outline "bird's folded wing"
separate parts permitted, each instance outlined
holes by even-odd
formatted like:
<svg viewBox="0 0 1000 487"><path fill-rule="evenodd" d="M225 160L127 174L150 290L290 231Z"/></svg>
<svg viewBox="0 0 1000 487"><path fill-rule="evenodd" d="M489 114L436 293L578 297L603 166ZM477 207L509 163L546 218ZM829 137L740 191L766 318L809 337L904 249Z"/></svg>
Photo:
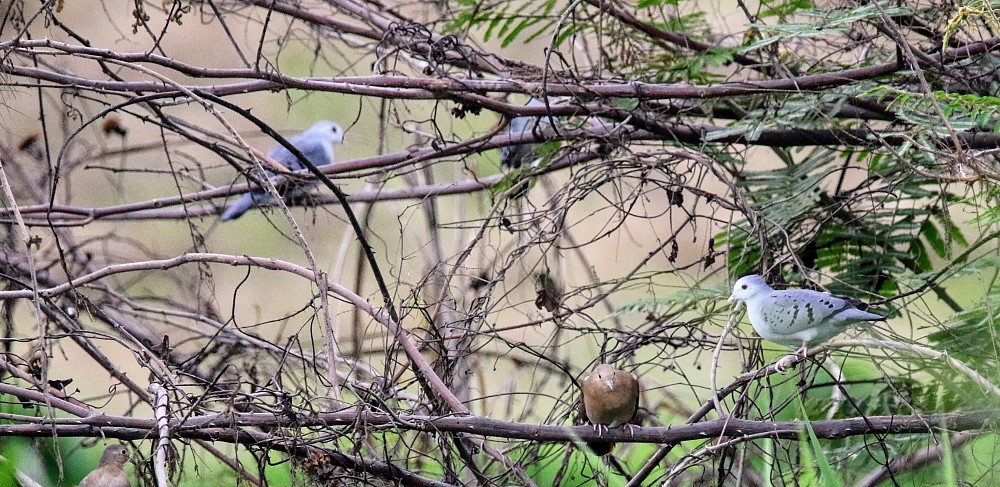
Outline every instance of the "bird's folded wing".
<svg viewBox="0 0 1000 487"><path fill-rule="evenodd" d="M762 317L775 333L787 335L809 329L829 320L831 324L836 324L836 315L848 309L854 309L852 302L833 295L807 290L788 290L784 291L775 291L769 296L763 299L761 309Z"/></svg>
<svg viewBox="0 0 1000 487"><path fill-rule="evenodd" d="M332 162L328 154L328 149L324 140L314 137L310 137L305 134L301 134L290 139L289 142L299 150L309 161L318 166L324 165ZM268 156L292 171L304 169L305 167L294 155L283 146L279 144L274 147L268 152Z"/></svg>

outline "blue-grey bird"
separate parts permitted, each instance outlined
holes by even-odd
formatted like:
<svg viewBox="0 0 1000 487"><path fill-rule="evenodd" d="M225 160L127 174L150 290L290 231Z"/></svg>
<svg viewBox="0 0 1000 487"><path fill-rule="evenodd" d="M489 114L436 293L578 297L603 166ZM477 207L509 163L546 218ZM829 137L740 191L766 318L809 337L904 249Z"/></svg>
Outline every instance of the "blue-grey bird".
<svg viewBox="0 0 1000 487"><path fill-rule="evenodd" d="M343 130L337 123L324 120L316 123L306 131L287 140L295 147L314 165L319 167L333 163L334 158L333 144L343 142ZM255 189L242 195L238 200L227 207L220 217L220 221L229 221L240 217L247 211L255 206L266 205L274 202L273 197L262 189ZM306 167L296 157L283 146L279 145L274 146L267 154L272 159L292 171L302 170ZM294 185L282 191L282 197L297 197L302 195L317 183L303 184ZM268 171L269 175L274 173Z"/></svg>
<svg viewBox="0 0 1000 487"><path fill-rule="evenodd" d="M500 162L503 167L512 169L516 169L535 158L534 144L518 144L505 146L500 148ZM507 133L512 136L518 136L522 134L531 134L536 127L543 128L548 124L548 118L543 116L520 116L512 118L508 125ZM533 107L546 105L545 101L531 98L525 106Z"/></svg>
<svg viewBox="0 0 1000 487"><path fill-rule="evenodd" d="M808 346L821 343L847 329L850 325L861 322L880 321L886 319L879 315L865 311L869 305L858 300L836 296L826 293L806 289L774 290L758 275L749 275L738 280L729 301L742 301L746 305L748 319L755 330L763 339L792 348L801 346L796 353L806 354ZM776 366L780 373L787 362L783 358Z"/></svg>

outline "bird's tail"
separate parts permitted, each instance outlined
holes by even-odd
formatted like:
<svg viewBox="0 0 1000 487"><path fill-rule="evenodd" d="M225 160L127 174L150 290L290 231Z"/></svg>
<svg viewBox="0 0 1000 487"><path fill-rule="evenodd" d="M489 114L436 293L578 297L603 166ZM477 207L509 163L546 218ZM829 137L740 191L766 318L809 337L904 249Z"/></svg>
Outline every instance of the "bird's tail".
<svg viewBox="0 0 1000 487"><path fill-rule="evenodd" d="M856 299L840 297L845 300L846 309L838 316L842 318L846 318L850 321L854 322L863 321L886 321L886 317L866 311L870 308L869 304Z"/></svg>
<svg viewBox="0 0 1000 487"><path fill-rule="evenodd" d="M595 455L602 456L609 455L612 451L616 443L611 442L599 441L587 441L586 444L589 448Z"/></svg>
<svg viewBox="0 0 1000 487"><path fill-rule="evenodd" d="M851 322L872 321L886 321L886 318L880 315L872 313L856 308L852 308L844 311L838 315L838 318Z"/></svg>
<svg viewBox="0 0 1000 487"><path fill-rule="evenodd" d="M236 202L235 202L226 208L220 217L220 221L228 221L236 219L240 217L264 198L267 194L262 194L258 195L253 192L243 194Z"/></svg>

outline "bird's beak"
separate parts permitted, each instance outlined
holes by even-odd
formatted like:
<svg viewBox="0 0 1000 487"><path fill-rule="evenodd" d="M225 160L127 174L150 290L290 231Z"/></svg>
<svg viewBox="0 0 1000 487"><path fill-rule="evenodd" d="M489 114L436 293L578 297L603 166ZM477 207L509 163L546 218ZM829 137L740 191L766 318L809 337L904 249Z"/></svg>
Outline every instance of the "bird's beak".
<svg viewBox="0 0 1000 487"><path fill-rule="evenodd" d="M605 380L605 385L606 384L609 390L614 390L614 388L613 381L609 379L607 380Z"/></svg>
<svg viewBox="0 0 1000 487"><path fill-rule="evenodd" d="M737 298L733 295L732 295L728 298L727 302L729 303L733 303L735 301L737 301Z"/></svg>

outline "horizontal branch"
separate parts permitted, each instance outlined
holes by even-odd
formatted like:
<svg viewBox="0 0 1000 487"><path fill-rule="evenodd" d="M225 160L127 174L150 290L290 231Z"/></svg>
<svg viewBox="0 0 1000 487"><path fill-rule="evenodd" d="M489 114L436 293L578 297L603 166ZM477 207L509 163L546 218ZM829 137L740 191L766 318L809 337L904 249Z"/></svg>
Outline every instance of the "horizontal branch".
<svg viewBox="0 0 1000 487"><path fill-rule="evenodd" d="M449 99L459 94L519 94L581 97L630 98L642 100L673 99L702 99L778 93L797 93L846 85L859 81L875 79L895 73L906 68L897 61L833 72L769 80L747 80L706 85L645 83L633 81L600 80L588 83L568 83L551 80L533 81L387 75L324 77L295 77L254 69L222 69L198 67L143 53L116 53L109 50L43 40L35 41L17 39L0 44L0 50L30 56L45 55L37 49L44 47L98 60L107 59L158 64L197 78L239 78L252 80L228 84L206 85L182 85L184 90L209 93L219 96L291 89L332 92L400 99ZM128 81L92 79L65 72L49 70L27 65L18 65L0 62L0 73L61 84L67 87L121 93L159 93L186 98L185 92L160 81ZM1000 46L1000 36L969 44L935 56L941 63L950 63L988 52Z"/></svg>
<svg viewBox="0 0 1000 487"><path fill-rule="evenodd" d="M250 183L243 183L180 195L103 207L81 207L54 204L26 205L18 207L19 214L28 217L35 215L46 215L44 221L26 222L42 226L57 225L75 225L122 215L128 215L126 219L172 219L213 214L220 210L214 206L208 206L165 211L161 210L169 207L243 193L258 186ZM504 173L491 176L447 183L405 188L388 188L357 192L346 195L349 202L370 202L406 199L422 199L451 194L465 194L488 189L504 179ZM342 175L349 172L394 166L416 164L422 161L464 153L471 148L454 149L466 143L461 143L443 148L429 148L335 163L318 168L328 175ZM556 171L597 158L599 153L592 150L574 152L556 160L535 172L535 176ZM530 134L497 137L504 141L535 141L540 139ZM309 202L316 204L323 204L337 202L331 197L318 196ZM13 208L0 208L0 217L13 216ZM607 136L612 132L606 130L593 130L585 133ZM304 171L299 171L294 174L304 180L310 177ZM490 140L482 144L489 148L500 147Z"/></svg>
<svg viewBox="0 0 1000 487"><path fill-rule="evenodd" d="M347 454L343 452L307 446L295 441L286 442L267 433L232 429L207 429L203 430L190 430L174 436L178 437L240 444L256 448L267 448L295 454L301 458L306 458L313 452L323 451L323 459L335 466L359 472L364 472L395 480L404 485L435 487L448 487L452 485L415 474L387 462ZM111 438L136 441L155 439L155 431L141 429L130 427L106 427L83 425L45 425L41 427L34 425L7 425L10 429L0 424L0 435L10 435L26 437L50 437L54 434L63 437L84 437Z"/></svg>
<svg viewBox="0 0 1000 487"><path fill-rule="evenodd" d="M546 442L593 441L605 440L620 443L675 443L723 437L734 438L771 438L797 440L805 430L805 421L786 421L780 422L725 418L688 424L659 427L616 428L598 431L591 426L544 425L506 421L479 416L441 416L401 415L362 411L338 411L289 416L264 413L223 414L192 417L183 421L171 421L170 429L175 436L216 441L233 441L237 436L246 433L241 429L262 427L307 428L362 425L369 430L380 429L434 433L443 432L464 433L501 439ZM921 415L875 416L809 422L817 438L838 439L862 435L915 434L932 433L940 430L963 431L995 429L1000 409ZM0 435L44 437L56 432L61 436L95 436L102 433L117 438L134 440L156 438L156 420L102 415L82 418L55 419L39 418L36 424L0 425Z"/></svg>
<svg viewBox="0 0 1000 487"><path fill-rule="evenodd" d="M680 124L681 125L649 127L663 135L629 126L597 126L566 131L504 135L483 139L473 139L456 143L338 162L319 168L325 174L342 178L351 177L350 173L366 170L385 170L448 157L461 156L512 145L556 140L589 139L599 140L617 135L632 140L667 140L691 144L742 144L775 147L834 146L871 147L882 144L897 146L913 141L905 137L893 135L882 136L878 132L862 129L809 130L799 129L760 130L751 139L741 134L713 137L713 132L731 129L716 126ZM102 219L176 219L210 215L220 211L216 206L191 207L166 211L170 207L244 193L257 186L251 183L242 183L190 193L103 207L83 207L55 204L23 205L18 210L23 216L46 215L45 220L27 220L28 225L55 226L78 225ZM498 174L479 178L417 187L380 189L358 192L347 195L348 202L372 202L411 199L421 199L486 190L504 179L504 175ZM956 134L966 149L985 150L1000 148L1000 134L985 132L964 132ZM534 176L556 171L599 157L594 152L572 154L539 169ZM336 202L331 198L320 196L309 201L319 205ZM0 208L0 218L13 216L13 208ZM942 137L937 141L943 148L951 145L950 138ZM309 179L306 171L294 172L296 178ZM560 113L565 107L553 107L552 113ZM621 118L629 118L624 112Z"/></svg>

